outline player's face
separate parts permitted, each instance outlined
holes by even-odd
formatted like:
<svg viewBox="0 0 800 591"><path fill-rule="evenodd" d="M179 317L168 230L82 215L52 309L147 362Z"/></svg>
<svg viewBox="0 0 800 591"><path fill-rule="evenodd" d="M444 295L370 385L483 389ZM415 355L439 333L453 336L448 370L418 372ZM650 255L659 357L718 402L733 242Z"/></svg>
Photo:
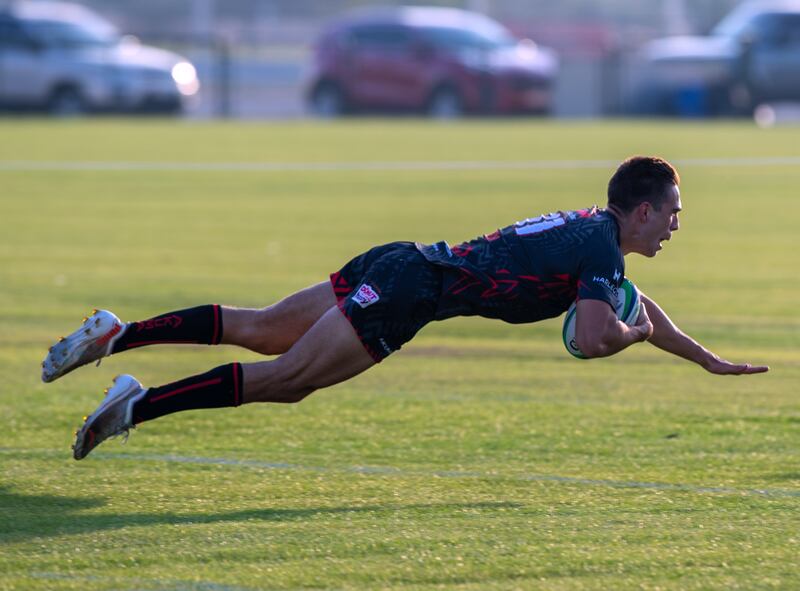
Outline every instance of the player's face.
<svg viewBox="0 0 800 591"><path fill-rule="evenodd" d="M659 210L651 206L644 217L641 231L643 254L650 257L655 256L662 248L662 243L669 240L674 232L679 229L678 213L682 210L679 188L673 184L666 199Z"/></svg>

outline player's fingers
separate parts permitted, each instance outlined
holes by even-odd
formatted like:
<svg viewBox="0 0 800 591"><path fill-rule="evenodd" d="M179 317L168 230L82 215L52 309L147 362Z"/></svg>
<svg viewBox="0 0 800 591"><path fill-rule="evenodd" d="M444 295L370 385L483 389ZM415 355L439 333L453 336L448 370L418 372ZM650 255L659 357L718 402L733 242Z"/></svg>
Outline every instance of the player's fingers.
<svg viewBox="0 0 800 591"><path fill-rule="evenodd" d="M753 366L750 364L735 364L721 360L719 365L714 368L710 368L709 371L720 375L746 375L759 373L763 373L769 371L769 366Z"/></svg>
<svg viewBox="0 0 800 591"><path fill-rule="evenodd" d="M768 372L769 368L768 366L753 366L750 364L730 364L721 371L720 373L732 375L745 375Z"/></svg>
<svg viewBox="0 0 800 591"><path fill-rule="evenodd" d="M749 364L747 364L742 372L742 373L747 374L765 373L765 372L769 371L769 366L752 366Z"/></svg>

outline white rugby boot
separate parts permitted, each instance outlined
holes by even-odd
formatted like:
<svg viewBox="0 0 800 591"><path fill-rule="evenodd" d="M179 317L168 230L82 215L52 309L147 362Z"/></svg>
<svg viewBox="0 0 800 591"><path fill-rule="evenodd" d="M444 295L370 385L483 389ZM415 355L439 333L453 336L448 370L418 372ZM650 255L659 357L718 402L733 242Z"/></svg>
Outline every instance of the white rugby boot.
<svg viewBox="0 0 800 591"><path fill-rule="evenodd" d="M127 327L117 316L106 310L94 310L90 316L84 319L82 326L66 338L62 337L59 341L50 348L48 354L42 364L42 381L51 382L77 368L83 365L99 360L111 354L112 347L116 340L123 335Z"/></svg>
<svg viewBox="0 0 800 591"><path fill-rule="evenodd" d="M84 417L84 424L76 434L76 439L73 448L73 455L76 460L83 459L100 443L109 438L124 434L126 441L130 429L135 428L132 415L134 404L143 398L148 390L137 380L133 376L124 374L116 377L111 388L105 391L106 397L97 409L88 417Z"/></svg>

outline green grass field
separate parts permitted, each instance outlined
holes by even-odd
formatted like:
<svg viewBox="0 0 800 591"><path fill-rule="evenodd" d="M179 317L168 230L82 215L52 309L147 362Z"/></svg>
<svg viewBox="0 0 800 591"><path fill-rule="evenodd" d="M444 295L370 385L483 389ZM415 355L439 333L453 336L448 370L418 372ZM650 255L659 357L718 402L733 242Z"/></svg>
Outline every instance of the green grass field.
<svg viewBox="0 0 800 591"><path fill-rule="evenodd" d="M195 590L310 589L589 590L799 589L800 585L800 399L800 334L797 209L800 166L761 159L798 156L796 128L760 130L747 123L576 123L508 121L439 125L411 120L289 124L7 120L0 122L0 372L1 378L0 589ZM131 373L148 385L162 384L231 361L257 358L236 348L150 348L116 356L45 386L39 381L40 362L53 339L72 330L91 307L107 307L128 321L207 302L259 307L325 277L355 254L377 243L398 239L459 241L547 211L603 204L611 164L633 153L656 153L677 162L682 175L683 227L656 259L629 256L627 274L685 329L727 359L772 365L769 375L723 379L641 344L607 360L577 362L562 349L559 319L523 327L469 318L432 324L398 354L351 382L318 393L296 406L255 406L178 414L141 426L126 445L110 440L79 464L71 459L72 432L97 405L114 374ZM589 165L516 166L513 162L589 161ZM433 166L435 162L481 162L473 170Z"/></svg>

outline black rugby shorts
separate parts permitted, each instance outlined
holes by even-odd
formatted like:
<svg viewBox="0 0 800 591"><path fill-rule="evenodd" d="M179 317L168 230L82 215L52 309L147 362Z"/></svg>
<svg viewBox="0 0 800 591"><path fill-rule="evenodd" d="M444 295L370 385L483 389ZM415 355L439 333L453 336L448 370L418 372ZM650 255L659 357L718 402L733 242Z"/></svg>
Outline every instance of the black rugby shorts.
<svg viewBox="0 0 800 591"><path fill-rule="evenodd" d="M442 273L440 269L429 263L412 242L395 242L373 248L351 260L338 272L331 274L330 278L340 309L351 324L368 353L379 362L410 340L426 324L434 319L442 287Z"/></svg>

